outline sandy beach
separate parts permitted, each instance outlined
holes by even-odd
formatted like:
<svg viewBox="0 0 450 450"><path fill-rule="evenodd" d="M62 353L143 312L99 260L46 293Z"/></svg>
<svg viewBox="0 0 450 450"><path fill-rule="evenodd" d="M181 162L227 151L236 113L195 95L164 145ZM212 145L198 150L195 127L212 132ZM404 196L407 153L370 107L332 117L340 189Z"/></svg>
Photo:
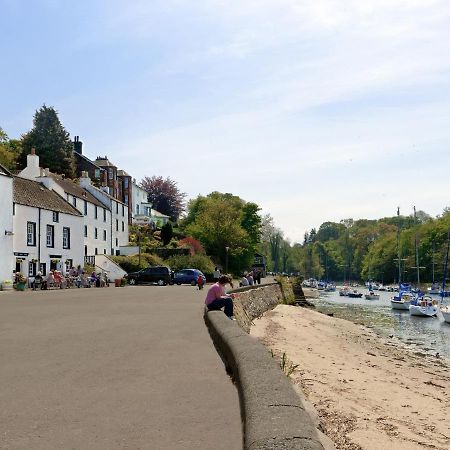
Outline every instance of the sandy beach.
<svg viewBox="0 0 450 450"><path fill-rule="evenodd" d="M335 443L337 449L391 450L450 449L450 366L448 361L440 357L426 355L393 339L385 340L368 328L304 308L280 305L254 322L250 331L279 357L284 351L291 362L299 365L291 376L294 385L315 407L318 412L322 429Z"/></svg>

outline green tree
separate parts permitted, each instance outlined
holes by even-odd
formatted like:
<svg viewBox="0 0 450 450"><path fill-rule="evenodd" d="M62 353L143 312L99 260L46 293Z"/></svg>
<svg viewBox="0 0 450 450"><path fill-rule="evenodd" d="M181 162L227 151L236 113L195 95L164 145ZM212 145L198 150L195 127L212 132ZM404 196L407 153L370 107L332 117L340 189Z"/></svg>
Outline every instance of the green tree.
<svg viewBox="0 0 450 450"><path fill-rule="evenodd" d="M173 228L170 222L167 222L166 224L161 227L161 239L163 243L164 246L168 245L170 242L173 236Z"/></svg>
<svg viewBox="0 0 450 450"><path fill-rule="evenodd" d="M32 129L22 137L21 143L22 147L22 152L19 159L19 163L22 167L26 167L26 159L32 148L35 148L37 154L40 158L40 165L56 173L64 175L71 178L75 177L75 162L73 154L73 144L68 133L62 125L54 108L43 105L40 109L35 112Z"/></svg>
<svg viewBox="0 0 450 450"><path fill-rule="evenodd" d="M8 136L4 130L0 126L0 164L10 171L13 171L17 169L17 163L21 148L20 145L20 141L16 140L9 140Z"/></svg>

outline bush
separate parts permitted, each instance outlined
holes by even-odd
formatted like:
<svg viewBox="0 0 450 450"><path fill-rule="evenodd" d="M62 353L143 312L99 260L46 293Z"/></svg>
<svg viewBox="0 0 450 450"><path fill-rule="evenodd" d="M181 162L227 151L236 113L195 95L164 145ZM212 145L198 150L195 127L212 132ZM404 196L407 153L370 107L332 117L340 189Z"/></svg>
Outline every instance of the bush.
<svg viewBox="0 0 450 450"><path fill-rule="evenodd" d="M215 267L212 261L208 256L204 255L197 255L185 255L173 256L169 258L165 261L168 266L175 271L187 268L194 268L199 270L203 272L207 278L207 279L211 279Z"/></svg>
<svg viewBox="0 0 450 450"><path fill-rule="evenodd" d="M152 254L142 253L141 258L140 265L139 262L139 255L121 256L111 256L112 260L128 273L138 271L149 266L155 266L164 265L163 260L157 256Z"/></svg>

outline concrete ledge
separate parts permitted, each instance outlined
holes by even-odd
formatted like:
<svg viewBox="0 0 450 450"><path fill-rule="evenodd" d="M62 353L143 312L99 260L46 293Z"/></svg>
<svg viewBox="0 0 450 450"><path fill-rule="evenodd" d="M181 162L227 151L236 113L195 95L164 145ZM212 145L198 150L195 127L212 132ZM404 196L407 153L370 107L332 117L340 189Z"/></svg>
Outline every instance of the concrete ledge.
<svg viewBox="0 0 450 450"><path fill-rule="evenodd" d="M267 450L272 449L301 450L324 450L316 428L301 399L295 391L290 381L281 371L275 360L271 356L265 347L254 338L250 336L234 321L229 320L222 311L213 311L209 312L205 307L204 318L214 343L224 362L227 371L232 377L239 392L244 440L244 450Z"/></svg>

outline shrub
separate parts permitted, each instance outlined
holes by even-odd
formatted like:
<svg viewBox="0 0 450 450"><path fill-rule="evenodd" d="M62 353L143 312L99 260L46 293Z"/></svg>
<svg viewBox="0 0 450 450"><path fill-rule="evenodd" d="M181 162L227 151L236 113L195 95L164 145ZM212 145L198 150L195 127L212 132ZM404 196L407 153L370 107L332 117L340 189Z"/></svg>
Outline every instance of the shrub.
<svg viewBox="0 0 450 450"><path fill-rule="evenodd" d="M137 271L141 269L145 268L149 266L153 266L164 265L163 260L157 256L153 254L141 253L140 264L139 263L139 255L121 256L111 256L112 260L128 273Z"/></svg>
<svg viewBox="0 0 450 450"><path fill-rule="evenodd" d="M215 266L209 257L205 255L195 254L197 255L185 255L173 256L169 258L165 261L168 266L175 271L180 270L186 268L194 268L199 270L203 272L208 279L210 279Z"/></svg>
<svg viewBox="0 0 450 450"><path fill-rule="evenodd" d="M190 252L191 255L198 254L205 254L205 251L201 243L196 239L190 236L188 236L185 238L180 240L178 243L180 247L185 247L189 248Z"/></svg>

